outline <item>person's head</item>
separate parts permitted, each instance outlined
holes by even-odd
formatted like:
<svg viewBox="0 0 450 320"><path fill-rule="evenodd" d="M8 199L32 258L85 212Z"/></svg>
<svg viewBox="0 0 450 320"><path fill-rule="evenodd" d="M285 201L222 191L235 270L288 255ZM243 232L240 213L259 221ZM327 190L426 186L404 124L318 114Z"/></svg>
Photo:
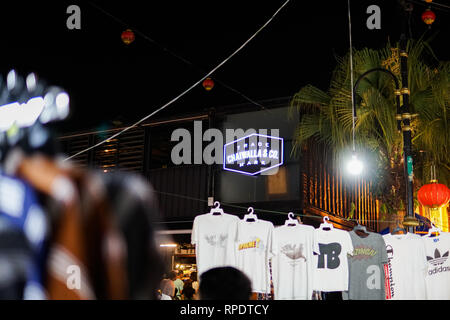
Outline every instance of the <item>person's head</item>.
<svg viewBox="0 0 450 320"><path fill-rule="evenodd" d="M177 276L177 273L174 271L170 271L168 274L168 279L172 280L172 281L176 280Z"/></svg>
<svg viewBox="0 0 450 320"><path fill-rule="evenodd" d="M190 279L193 281L197 281L197 272L192 272L190 275Z"/></svg>
<svg viewBox="0 0 450 320"><path fill-rule="evenodd" d="M162 293L166 295L171 296L173 295L173 285L169 279L164 279L161 281L160 288Z"/></svg>
<svg viewBox="0 0 450 320"><path fill-rule="evenodd" d="M184 283L184 287L182 288L192 288L192 282L194 282L190 279L187 279Z"/></svg>
<svg viewBox="0 0 450 320"><path fill-rule="evenodd" d="M180 280L182 278L184 274L182 270L179 270L177 275Z"/></svg>
<svg viewBox="0 0 450 320"><path fill-rule="evenodd" d="M251 296L251 281L244 273L237 269L232 267L217 267L209 270L201 274L200 279L199 293L201 300L249 300Z"/></svg>

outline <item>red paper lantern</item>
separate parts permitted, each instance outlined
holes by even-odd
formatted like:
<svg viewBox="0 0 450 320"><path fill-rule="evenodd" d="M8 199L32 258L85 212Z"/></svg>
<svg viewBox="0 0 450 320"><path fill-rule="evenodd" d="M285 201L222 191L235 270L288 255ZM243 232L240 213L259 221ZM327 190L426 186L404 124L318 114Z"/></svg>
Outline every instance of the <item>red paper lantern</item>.
<svg viewBox="0 0 450 320"><path fill-rule="evenodd" d="M123 31L121 35L121 38L124 43L128 45L134 41L135 39L135 37L134 32L130 29L126 29L128 30Z"/></svg>
<svg viewBox="0 0 450 320"><path fill-rule="evenodd" d="M422 19L427 25L431 26L431 25L435 20L436 16L434 12L430 9L426 9L423 13L422 15Z"/></svg>
<svg viewBox="0 0 450 320"><path fill-rule="evenodd" d="M418 194L418 200L422 205L433 208L437 208L448 203L450 199L450 189L448 189L446 185L437 183L437 180L432 180L430 184L426 184L419 189Z"/></svg>
<svg viewBox="0 0 450 320"><path fill-rule="evenodd" d="M206 91L210 91L214 86L214 81L210 78L209 77L207 78L203 81L203 86Z"/></svg>

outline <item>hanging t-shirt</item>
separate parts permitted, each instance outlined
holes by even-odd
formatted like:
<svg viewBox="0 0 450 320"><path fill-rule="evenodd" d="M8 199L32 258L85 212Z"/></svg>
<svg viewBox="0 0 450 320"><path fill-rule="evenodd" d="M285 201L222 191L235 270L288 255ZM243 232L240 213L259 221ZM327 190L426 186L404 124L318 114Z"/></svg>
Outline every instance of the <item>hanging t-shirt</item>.
<svg viewBox="0 0 450 320"><path fill-rule="evenodd" d="M439 236L433 237L423 236L422 239L424 243L427 262L428 266L425 281L428 300L450 300L450 261L449 257L450 247L450 233L444 232L440 232Z"/></svg>
<svg viewBox="0 0 450 320"><path fill-rule="evenodd" d="M423 241L420 236L410 233L405 234L389 234L383 235L386 247L388 262L385 266L385 274L386 296L386 300L422 300L426 299L426 295L425 278L428 268L425 251L425 247Z"/></svg>
<svg viewBox="0 0 450 320"><path fill-rule="evenodd" d="M319 254L315 256L314 289L318 291L330 292L339 291L348 291L348 282L349 276L347 255L351 255L353 252L353 247L349 232L339 229L323 230L319 228L314 230L315 232L319 247Z"/></svg>
<svg viewBox="0 0 450 320"><path fill-rule="evenodd" d="M258 220L251 222L240 220L238 224L238 229L236 247L237 268L246 274L252 282L252 292L265 293L270 293L270 280L269 259L272 254L272 239L274 226L270 221Z"/></svg>
<svg viewBox="0 0 450 320"><path fill-rule="evenodd" d="M231 266L236 267L236 262L234 246L237 234L237 226L240 219L236 216L224 213L219 215L215 215L207 213L196 216L193 223L192 236L192 244L196 244L196 258L197 268L199 276L204 272L215 267Z"/></svg>
<svg viewBox="0 0 450 320"><path fill-rule="evenodd" d="M319 249L315 240L315 232L312 226L299 224L294 226L281 226L274 229L272 248L274 255L272 259L272 277L274 289L274 299L279 300L311 300L313 291L313 278L314 264L313 251L318 252Z"/></svg>
<svg viewBox="0 0 450 320"><path fill-rule="evenodd" d="M343 293L343 298L351 300L385 300L385 289L384 266L387 262L386 246L384 241L382 235L368 231L368 237L361 237L353 230L349 232L354 250L352 255L348 257L349 267L349 290Z"/></svg>

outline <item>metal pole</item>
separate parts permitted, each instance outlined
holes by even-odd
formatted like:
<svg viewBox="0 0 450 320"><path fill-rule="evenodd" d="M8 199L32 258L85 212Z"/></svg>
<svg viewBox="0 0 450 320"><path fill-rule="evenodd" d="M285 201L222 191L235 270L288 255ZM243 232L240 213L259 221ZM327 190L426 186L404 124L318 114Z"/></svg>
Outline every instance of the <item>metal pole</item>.
<svg viewBox="0 0 450 320"><path fill-rule="evenodd" d="M406 214L408 218L414 218L413 195L413 163L412 154L411 131L410 123L411 117L409 102L409 98L410 92L408 86L408 55L406 51L407 41L406 36L407 16L406 18L407 12L411 10L411 6L404 4L402 31L400 38L400 66L402 85L401 91L403 98L403 104L401 108L401 116L403 123L402 131L403 131L404 166L405 170L406 196ZM408 226L409 232L413 232L413 226Z"/></svg>
<svg viewBox="0 0 450 320"><path fill-rule="evenodd" d="M400 91L398 78L389 70L382 68L373 68L360 75L355 83L353 91L353 117L356 118L356 96L357 88L360 82L364 77L373 72L383 72L389 74L395 82L395 93L396 97L397 113L396 117L397 121L397 129L403 131L404 151L404 168L406 188L406 200L405 204L406 208L407 216L414 219L412 184L412 173L411 138L411 133L410 122L411 116L409 112L409 106L408 102L409 92L407 88L407 72L405 77L402 72L402 84L403 87ZM400 106L400 96L403 92L403 106ZM402 65L402 71L407 67L405 62ZM409 226L408 232L413 232L412 226ZM402 58L407 58L407 55L403 54ZM400 55L402 55L402 49L400 49ZM400 125L403 119L403 127ZM406 100L404 99L406 94Z"/></svg>

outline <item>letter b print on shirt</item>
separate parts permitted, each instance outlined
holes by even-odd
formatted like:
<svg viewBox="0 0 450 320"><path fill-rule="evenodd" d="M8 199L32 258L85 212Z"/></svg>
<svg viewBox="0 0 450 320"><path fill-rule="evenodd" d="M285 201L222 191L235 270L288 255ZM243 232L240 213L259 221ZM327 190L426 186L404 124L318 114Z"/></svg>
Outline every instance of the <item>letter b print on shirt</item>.
<svg viewBox="0 0 450 320"><path fill-rule="evenodd" d="M340 263L339 255L341 252L342 248L340 244L338 243L331 243L329 244L319 244L320 256L319 254L318 263L318 268L320 268L335 269L339 267Z"/></svg>

